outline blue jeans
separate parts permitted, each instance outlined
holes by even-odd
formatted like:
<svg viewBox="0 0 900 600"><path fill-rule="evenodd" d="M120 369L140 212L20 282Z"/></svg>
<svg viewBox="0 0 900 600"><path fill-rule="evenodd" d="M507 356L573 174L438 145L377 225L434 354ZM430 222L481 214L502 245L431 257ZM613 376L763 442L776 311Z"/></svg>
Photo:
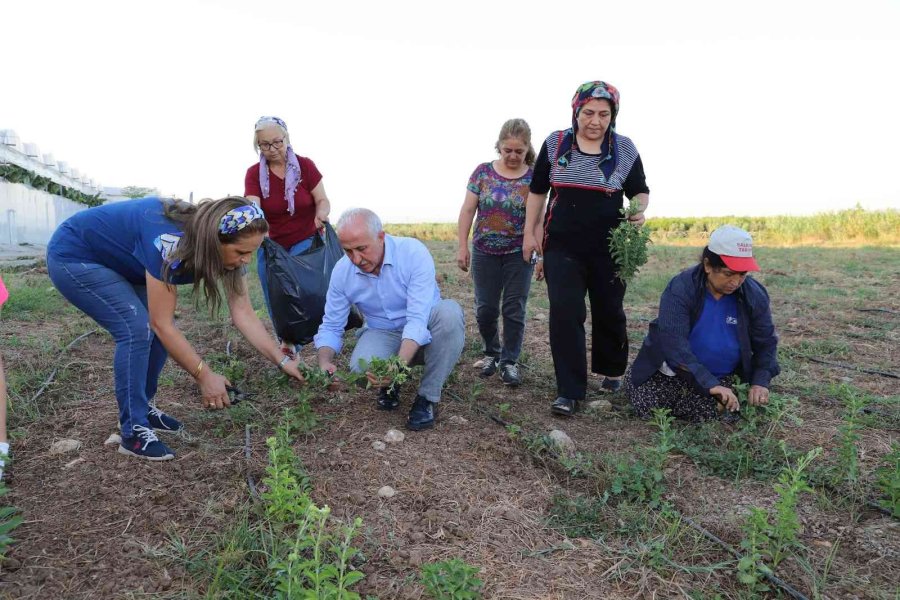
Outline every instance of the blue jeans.
<svg viewBox="0 0 900 600"><path fill-rule="evenodd" d="M533 266L523 260L521 252L499 255L486 254L473 246L471 256L471 265L475 294L476 321L484 343L484 354L495 358L499 357L502 364L514 364L518 361L524 336L526 307L533 273ZM498 320L501 313L501 293L502 295L503 343L501 348Z"/></svg>
<svg viewBox="0 0 900 600"><path fill-rule="evenodd" d="M424 373L417 393L431 402L439 402L443 385L455 366L462 352L465 335L465 322L462 309L454 300L444 299L432 308L428 323L428 329L432 337L431 343L421 347L410 364L415 365L424 364ZM372 357L385 358L398 354L402 340L402 330L385 330L365 328L361 333L350 359L351 372L359 373L365 369L359 365L361 359L365 365Z"/></svg>
<svg viewBox="0 0 900 600"><path fill-rule="evenodd" d="M257 270L267 310L269 315L270 320L274 325L267 281L265 258L263 249L260 247L257 253ZM316 234L297 243L288 249L289 255L294 256L301 254L311 247Z"/></svg>
<svg viewBox="0 0 900 600"><path fill-rule="evenodd" d="M57 258L52 253L47 256L47 266L50 279L63 296L110 333L116 344L114 359L115 392L119 410L119 420L123 437L132 437L134 425L150 428L148 420L149 405L157 390L158 379L168 356L166 349L150 328L147 306L147 286L132 284L112 269L96 263L78 262Z"/></svg>

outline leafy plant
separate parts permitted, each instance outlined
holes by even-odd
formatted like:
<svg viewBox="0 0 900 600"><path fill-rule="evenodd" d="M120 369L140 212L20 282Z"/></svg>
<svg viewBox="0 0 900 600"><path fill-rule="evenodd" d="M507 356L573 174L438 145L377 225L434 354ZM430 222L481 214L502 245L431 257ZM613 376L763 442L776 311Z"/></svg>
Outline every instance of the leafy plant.
<svg viewBox="0 0 900 600"><path fill-rule="evenodd" d="M426 564L421 568L421 581L428 594L436 600L476 600L482 598L481 591L484 583L476 577L479 572L478 568L467 564L459 559L454 558L449 560Z"/></svg>
<svg viewBox="0 0 900 600"><path fill-rule="evenodd" d="M894 443L892 446L892 450L884 459L884 465L880 467L875 471L876 479L876 488L881 492L882 498L878 501L882 507L891 512L892 516L896 518L900 518L900 444Z"/></svg>
<svg viewBox="0 0 900 600"><path fill-rule="evenodd" d="M628 283L637 273L640 267L647 263L648 257L648 246L651 235L649 228L637 225L627 219L639 212L639 202L633 197L629 202L629 206L620 210L624 217L610 235L610 252L618 268L617 275L624 283Z"/></svg>
<svg viewBox="0 0 900 600"><path fill-rule="evenodd" d="M674 439L671 427L674 420L667 409L657 409L653 411L654 423L658 427L657 444L653 447L641 449L635 459L628 459L621 456L613 457L611 467L611 482L610 491L614 494L632 502L645 503L652 508L660 508L662 496L665 490L663 468L669 452L674 446Z"/></svg>
<svg viewBox="0 0 900 600"><path fill-rule="evenodd" d="M298 368L305 380L307 386L312 389L317 390L324 390L329 388L333 383L335 378L327 372L317 366L310 366L300 361L298 364Z"/></svg>
<svg viewBox="0 0 900 600"><path fill-rule="evenodd" d="M7 181L31 186L35 189L64 197L75 202L91 206L97 206L103 203L99 193L95 195L88 195L78 190L60 185L45 177L40 176L33 172L13 164L0 165L0 178Z"/></svg>
<svg viewBox="0 0 900 600"><path fill-rule="evenodd" d="M18 514L19 509L12 506L0 506L0 561L5 557L6 552L15 540L10 536L11 532L23 522L22 516ZM3 481L0 479L0 498L8 493L8 489ZM8 458L6 464L8 469Z"/></svg>
<svg viewBox="0 0 900 600"><path fill-rule="evenodd" d="M861 418L868 402L866 397L846 385L841 385L838 389L838 393L846 406L843 423L839 426L839 441L837 449L838 462L837 467L837 473L844 478L846 482L852 486L858 483L859 475L858 452L857 444L860 438L859 431L861 427Z"/></svg>
<svg viewBox="0 0 900 600"><path fill-rule="evenodd" d="M801 545L797 536L800 526L796 511L799 496L803 493L812 491L805 478L805 472L812 461L822 453L822 448L818 447L811 450L793 466L788 462L774 487L778 495L772 516L759 507L752 507L743 527L744 535L741 545L746 554L738 564L740 580L757 592L761 590L760 575L769 572L780 564L788 554Z"/></svg>
<svg viewBox="0 0 900 600"><path fill-rule="evenodd" d="M360 359L360 370L370 372L380 379L387 379L391 381L388 387L390 393L394 391L396 386L404 384L409 378L411 370L404 360L395 355L385 359L374 357L369 360L368 365L364 359Z"/></svg>
<svg viewBox="0 0 900 600"><path fill-rule="evenodd" d="M304 472L289 443L289 430L281 427L274 436L265 440L269 450L269 464L266 468L266 477L261 481L267 488L262 494L265 505L266 516L279 525L292 524L300 525L307 522L307 510L310 504L309 494L311 487L308 476Z"/></svg>

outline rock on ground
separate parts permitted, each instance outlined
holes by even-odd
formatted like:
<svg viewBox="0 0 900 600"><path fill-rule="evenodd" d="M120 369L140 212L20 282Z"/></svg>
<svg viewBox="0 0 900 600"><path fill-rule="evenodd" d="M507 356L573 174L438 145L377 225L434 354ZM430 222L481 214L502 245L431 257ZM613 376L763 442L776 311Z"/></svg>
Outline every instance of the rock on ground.
<svg viewBox="0 0 900 600"><path fill-rule="evenodd" d="M383 486L378 490L377 495L381 498L386 498L384 499L390 498L396 495L396 490L389 486Z"/></svg>
<svg viewBox="0 0 900 600"><path fill-rule="evenodd" d="M552 430L549 435L550 438L559 449L564 452L570 454L574 453L575 449L575 443L566 433L561 430Z"/></svg>
<svg viewBox="0 0 900 600"><path fill-rule="evenodd" d="M50 454L62 454L78 450L82 444L80 441L72 439L62 439L52 443L50 450Z"/></svg>

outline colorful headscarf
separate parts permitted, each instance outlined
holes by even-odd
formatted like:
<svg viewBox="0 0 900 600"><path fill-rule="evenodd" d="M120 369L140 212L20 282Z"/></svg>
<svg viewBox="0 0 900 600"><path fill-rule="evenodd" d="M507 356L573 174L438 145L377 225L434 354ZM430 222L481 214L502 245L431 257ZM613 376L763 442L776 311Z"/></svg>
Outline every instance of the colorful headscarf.
<svg viewBox="0 0 900 600"><path fill-rule="evenodd" d="M285 186L285 200L287 201L289 214L293 215L295 210L294 198L295 192L302 178L299 162L290 143L286 147ZM262 151L260 151L260 159L259 180L263 198L269 198L269 172L266 159ZM272 116L262 116L255 125L255 131L272 126L280 127L287 134L286 123L280 118Z"/></svg>
<svg viewBox="0 0 900 600"><path fill-rule="evenodd" d="M260 208L253 204L249 204L235 208L227 212L222 218L219 225L219 233L226 235L231 235L236 233L247 226L254 221L265 217Z"/></svg>
<svg viewBox="0 0 900 600"><path fill-rule="evenodd" d="M582 107L593 99L605 99L611 104L612 114L609 128L607 132L608 155L600 161L603 162L614 158L614 137L615 123L619 107L619 92L614 86L602 81L592 81L581 84L572 99L572 128L567 131L559 147L557 164L561 167L566 167L571 159L571 150L574 144L574 134L578 131L577 117Z"/></svg>

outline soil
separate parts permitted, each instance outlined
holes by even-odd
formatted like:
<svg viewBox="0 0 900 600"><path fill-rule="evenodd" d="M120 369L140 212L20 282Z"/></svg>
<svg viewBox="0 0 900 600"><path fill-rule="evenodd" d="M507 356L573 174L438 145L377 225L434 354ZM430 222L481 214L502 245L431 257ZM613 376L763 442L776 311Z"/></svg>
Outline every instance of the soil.
<svg viewBox="0 0 900 600"><path fill-rule="evenodd" d="M480 357L470 280L456 269L450 244L433 243L443 295L458 300L467 314L467 347L445 393L436 427L376 451L371 445L393 427L402 430L415 383L404 386L401 405L395 412L376 411L374 392L354 389L325 395L312 403L321 424L294 444L314 484L313 498L343 520L361 516L364 524L357 542L365 556L365 578L355 591L383 598L425 598L417 573L423 563L457 557L481 568L485 597L514 599L740 597L733 568L664 570L634 556L644 540L611 533L595 539L570 537L550 519L555 497L598 491L533 456L490 416L498 415L532 433L563 429L583 452L628 454L653 438L653 426L614 410L561 419L548 414L555 387L548 343L546 290L534 283L523 355L525 385L508 389L496 377L482 382L471 365ZM202 411L191 379L169 364L160 379L159 406L184 421L190 437L167 438L178 459L156 465L124 456L103 442L118 429L111 365L114 344L105 332L89 337L64 355L52 355L33 344L10 345L8 340L40 337L65 343L94 326L84 317L49 319L39 322L4 318L1 343L7 370L20 373L20 397L32 395L55 364L64 368L39 400L36 416L14 427L14 462L7 473L8 503L21 509L26 522L13 533L16 541L0 569L0 594L10 598L190 598L203 596L208 583L193 576L174 557L173 547L201 554L251 503L246 477L261 481L266 463L265 439L276 414L291 402L291 393L271 394L264 381L277 375L232 329L185 304L177 321L201 355L223 354L227 345L244 367L243 389L255 392L244 418ZM834 251L826 258L804 250L769 250L771 270L759 277L768 286L781 339L784 371L772 391L800 396L803 425L786 428L785 440L797 449L832 448L843 409L826 384L849 384L883 400L879 410L897 417L896 379L805 361L799 354L896 373L900 316L858 311L873 306L900 314L900 253L881 249L888 267L846 278L841 269L867 258L853 250ZM824 493L804 495L800 503L801 534L813 572L830 571L824 584L792 560L778 574L811 596L814 586L826 598L882 598L896 593L900 579L900 523L872 509L850 510ZM742 518L750 506L770 507L775 499L771 481L728 480L705 474L685 456L674 455L666 466L667 499L679 510L736 547L740 543ZM626 298L633 358L666 279L691 262L694 251L657 252L640 277L655 278L647 290L636 285ZM899 417L865 428L860 444L861 470L869 474L900 437ZM717 565L731 558L711 543L686 544L672 555L680 565ZM63 437L82 441L80 450L51 456L50 445ZM245 458L244 421L251 422L250 459ZM588 400L599 398L598 377L591 375ZM398 492L387 500L376 493L387 484ZM794 278L802 273L811 283L798 286Z"/></svg>

